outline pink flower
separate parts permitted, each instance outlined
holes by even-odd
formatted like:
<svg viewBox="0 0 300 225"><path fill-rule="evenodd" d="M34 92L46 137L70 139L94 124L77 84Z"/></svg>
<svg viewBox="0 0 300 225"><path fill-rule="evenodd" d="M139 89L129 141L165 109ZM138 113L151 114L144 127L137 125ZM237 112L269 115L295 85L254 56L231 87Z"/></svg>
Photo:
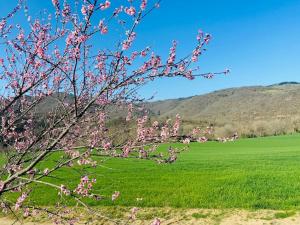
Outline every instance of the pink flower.
<svg viewBox="0 0 300 225"><path fill-rule="evenodd" d="M176 50L177 42L175 41L173 41L172 46L170 49L169 57L167 61L167 63L171 65L172 64L174 64L176 57Z"/></svg>
<svg viewBox="0 0 300 225"><path fill-rule="evenodd" d="M99 23L99 26L98 26L100 30L101 34L106 34L108 31L108 27L104 25L104 21L102 19Z"/></svg>
<svg viewBox="0 0 300 225"><path fill-rule="evenodd" d="M124 146L122 150L123 150L122 158L123 157L125 158L129 156L131 148L131 143L130 142Z"/></svg>
<svg viewBox="0 0 300 225"><path fill-rule="evenodd" d="M198 45L197 48L193 51L192 58L193 63L194 62L198 61L198 58L201 53L200 47Z"/></svg>
<svg viewBox="0 0 300 225"><path fill-rule="evenodd" d="M110 1L106 0L108 1L105 1L105 3L100 4L100 9L103 10L104 10L110 7L111 4Z"/></svg>
<svg viewBox="0 0 300 225"><path fill-rule="evenodd" d="M208 141L209 140L205 137L200 137L196 140L200 143L203 143Z"/></svg>
<svg viewBox="0 0 300 225"><path fill-rule="evenodd" d="M178 71L181 73L185 71L185 65L186 64L182 63L178 65Z"/></svg>
<svg viewBox="0 0 300 225"><path fill-rule="evenodd" d="M109 31L108 30L107 26L103 26L101 29L101 34L105 34Z"/></svg>
<svg viewBox="0 0 300 225"><path fill-rule="evenodd" d="M140 6L141 10L145 10L147 4L147 0L142 0L142 2Z"/></svg>
<svg viewBox="0 0 300 225"><path fill-rule="evenodd" d="M81 13L84 15L87 15L87 10L86 6L83 5L81 9Z"/></svg>
<svg viewBox="0 0 300 225"><path fill-rule="evenodd" d="M180 117L177 113L175 122L173 126L173 136L177 136L178 134L178 133L180 126Z"/></svg>
<svg viewBox="0 0 300 225"><path fill-rule="evenodd" d="M63 194L68 195L66 196L70 195L70 190L67 189L65 185L61 185L60 189L60 193Z"/></svg>
<svg viewBox="0 0 300 225"><path fill-rule="evenodd" d="M94 5L90 4L88 6L88 10L91 11L93 11L94 7Z"/></svg>
<svg viewBox="0 0 300 225"><path fill-rule="evenodd" d="M24 33L22 32L20 33L19 34L17 37L18 40L23 41L24 39Z"/></svg>
<svg viewBox="0 0 300 225"><path fill-rule="evenodd" d="M52 0L52 4L56 7L60 6L59 5L59 0Z"/></svg>
<svg viewBox="0 0 300 225"><path fill-rule="evenodd" d="M183 144L189 144L190 143L190 139L188 138L187 138L183 140Z"/></svg>
<svg viewBox="0 0 300 225"><path fill-rule="evenodd" d="M15 206L15 210L17 210L21 207L23 202L24 202L28 195L26 194L28 193L22 193L20 197L18 198L16 203Z"/></svg>
<svg viewBox="0 0 300 225"><path fill-rule="evenodd" d="M44 50L41 46L37 48L36 52L39 57L43 58L45 56L44 51Z"/></svg>
<svg viewBox="0 0 300 225"><path fill-rule="evenodd" d="M83 176L80 181L80 182L77 187L74 191L75 192L80 195L85 196L85 197L88 196L93 186L93 182L94 184L96 181L96 179L94 179L90 180L88 176Z"/></svg>
<svg viewBox="0 0 300 225"><path fill-rule="evenodd" d="M125 12L125 13L131 16L133 16L136 12L135 8L132 6L128 8L127 6L124 10Z"/></svg>
<svg viewBox="0 0 300 225"><path fill-rule="evenodd" d="M210 34L206 34L204 40L207 45L210 41L211 39L212 38Z"/></svg>
<svg viewBox="0 0 300 225"><path fill-rule="evenodd" d="M184 75L187 79L192 80L195 78L192 74L192 71L190 70L186 72L185 73Z"/></svg>
<svg viewBox="0 0 300 225"><path fill-rule="evenodd" d="M104 149L105 150L109 150L111 147L111 142L109 142L103 141L102 146Z"/></svg>
<svg viewBox="0 0 300 225"><path fill-rule="evenodd" d="M161 223L161 221L157 218L155 218L153 222L152 221L151 225L160 225Z"/></svg>
<svg viewBox="0 0 300 225"><path fill-rule="evenodd" d="M2 20L1 22L0 20L0 32L3 30L6 24L6 20Z"/></svg>
<svg viewBox="0 0 300 225"><path fill-rule="evenodd" d="M161 132L160 135L163 141L167 140L169 138L170 134L169 129L167 124L165 125L161 128Z"/></svg>
<svg viewBox="0 0 300 225"><path fill-rule="evenodd" d="M203 38L203 34L202 30L200 30L198 31L197 40L199 41Z"/></svg>
<svg viewBox="0 0 300 225"><path fill-rule="evenodd" d="M0 181L0 191L2 191L4 187L4 182L2 181Z"/></svg>
<svg viewBox="0 0 300 225"><path fill-rule="evenodd" d="M136 219L136 215L138 211L138 209L139 208L135 207L131 209L131 213L130 214L129 219L134 220Z"/></svg>
<svg viewBox="0 0 300 225"><path fill-rule="evenodd" d="M113 13L113 17L116 17L119 13L123 11L123 6L120 7L115 9Z"/></svg>
<svg viewBox="0 0 300 225"><path fill-rule="evenodd" d="M64 4L64 7L62 11L62 16L65 17L69 16L71 12L71 9L69 4Z"/></svg>
<svg viewBox="0 0 300 225"><path fill-rule="evenodd" d="M192 132L193 135L196 135L200 133L200 129L198 128L194 128Z"/></svg>
<svg viewBox="0 0 300 225"><path fill-rule="evenodd" d="M28 217L30 215L30 211L29 208L26 208L24 211L24 215L23 213L24 217Z"/></svg>
<svg viewBox="0 0 300 225"><path fill-rule="evenodd" d="M126 50L130 48L132 44L132 43L135 39L136 38L136 34L137 33L133 32L129 34L128 33L128 37L124 42L123 40L122 50Z"/></svg>

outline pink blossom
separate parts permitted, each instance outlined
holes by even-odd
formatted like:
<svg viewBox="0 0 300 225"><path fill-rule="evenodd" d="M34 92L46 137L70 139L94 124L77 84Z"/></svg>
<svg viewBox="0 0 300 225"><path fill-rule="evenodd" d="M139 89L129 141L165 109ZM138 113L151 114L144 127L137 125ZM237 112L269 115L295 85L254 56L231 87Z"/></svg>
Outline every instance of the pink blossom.
<svg viewBox="0 0 300 225"><path fill-rule="evenodd" d="M104 25L104 21L102 19L99 23L99 26L98 26L100 30L101 34L106 34L108 31L108 27Z"/></svg>
<svg viewBox="0 0 300 225"><path fill-rule="evenodd" d="M192 80L195 78L192 74L192 72L190 69L188 72L187 70L184 74L184 75L187 79Z"/></svg>
<svg viewBox="0 0 300 225"><path fill-rule="evenodd" d="M17 37L18 40L23 41L24 41L24 33L22 32L21 31Z"/></svg>
<svg viewBox="0 0 300 225"><path fill-rule="evenodd" d="M88 11L85 5L82 5L81 12L83 15L87 15L87 11Z"/></svg>
<svg viewBox="0 0 300 225"><path fill-rule="evenodd" d="M128 8L127 6L124 10L125 12L125 13L131 16L132 16L136 13L136 9L132 6Z"/></svg>
<svg viewBox="0 0 300 225"><path fill-rule="evenodd" d="M26 194L28 193L23 192L19 198L18 198L16 203L15 206L15 210L17 210L21 207L23 202L24 202L28 195Z"/></svg>
<svg viewBox="0 0 300 225"><path fill-rule="evenodd" d="M178 133L180 126L180 117L177 113L175 122L173 126L173 136L177 136L178 134Z"/></svg>
<svg viewBox="0 0 300 225"><path fill-rule="evenodd" d="M59 5L59 0L52 0L52 4L56 7L60 6Z"/></svg>
<svg viewBox="0 0 300 225"><path fill-rule="evenodd" d="M45 56L44 51L44 50L41 46L37 48L36 52L39 57L43 58Z"/></svg>
<svg viewBox="0 0 300 225"><path fill-rule="evenodd" d="M109 31L108 30L107 26L103 26L101 29L101 34L105 34Z"/></svg>
<svg viewBox="0 0 300 225"><path fill-rule="evenodd" d="M71 12L71 8L69 4L64 4L64 7L62 11L62 16L65 17L69 16Z"/></svg>
<svg viewBox="0 0 300 225"><path fill-rule="evenodd" d="M210 41L211 39L212 38L210 34L206 34L204 40L204 41L207 45Z"/></svg>
<svg viewBox="0 0 300 225"><path fill-rule="evenodd" d="M135 39L136 37L136 33L134 32L130 32L132 33L128 34L128 36L127 40L123 41L122 49L125 50L129 49L130 46L131 48L132 43Z"/></svg>
<svg viewBox="0 0 300 225"><path fill-rule="evenodd" d="M199 56L201 53L200 47L198 45L196 49L194 49L192 56L192 61L195 62L197 61Z"/></svg>
<svg viewBox="0 0 300 225"><path fill-rule="evenodd" d="M167 61L168 64L170 65L174 63L175 62L176 54L176 50L177 42L175 41L173 41L172 47L170 49L169 57Z"/></svg>
<svg viewBox="0 0 300 225"><path fill-rule="evenodd" d="M179 73L181 73L185 71L185 65L186 64L182 63L178 65L178 69Z"/></svg>
<svg viewBox="0 0 300 225"><path fill-rule="evenodd" d="M129 219L134 220L136 219L136 216L139 209L137 207L133 207L131 210L130 214Z"/></svg>
<svg viewBox="0 0 300 225"><path fill-rule="evenodd" d="M141 10L145 10L147 4L147 0L142 0L142 2L140 6Z"/></svg>
<svg viewBox="0 0 300 225"><path fill-rule="evenodd" d="M15 80L13 81L12 81L11 86L13 89L14 87L14 89L19 87L19 83Z"/></svg>
<svg viewBox="0 0 300 225"><path fill-rule="evenodd" d="M167 140L169 138L170 134L169 129L167 124L165 125L161 128L161 132L160 135L163 141Z"/></svg>
<svg viewBox="0 0 300 225"><path fill-rule="evenodd" d="M29 208L25 208L24 212L23 216L24 214L24 217L28 217L30 215L30 211Z"/></svg>
<svg viewBox="0 0 300 225"><path fill-rule="evenodd" d="M203 36L203 31L202 30L198 30L197 39L198 41L202 40Z"/></svg>
<svg viewBox="0 0 300 225"><path fill-rule="evenodd" d="M192 130L192 134L195 135L196 135L200 133L200 129L199 128L195 128Z"/></svg>
<svg viewBox="0 0 300 225"><path fill-rule="evenodd" d="M152 221L151 225L160 225L161 223L160 219L156 218L155 218L153 222Z"/></svg>
<svg viewBox="0 0 300 225"><path fill-rule="evenodd" d="M106 2L105 0L105 3L100 4L100 9L103 10L104 10L110 7L111 3L111 2L107 0Z"/></svg>
<svg viewBox="0 0 300 225"><path fill-rule="evenodd" d="M143 57L147 56L148 51L147 50L143 50L142 52L141 50L141 56Z"/></svg>
<svg viewBox="0 0 300 225"><path fill-rule="evenodd" d="M119 6L121 7L115 9L113 13L113 17L119 16L117 15L123 11L123 6Z"/></svg>
<svg viewBox="0 0 300 225"><path fill-rule="evenodd" d="M2 20L1 22L0 20L0 31L2 31L6 24L6 20Z"/></svg>
<svg viewBox="0 0 300 225"><path fill-rule="evenodd" d="M90 180L88 176L83 176L80 181L80 182L77 187L74 191L75 192L78 194L86 197L87 195L88 197L93 186L93 183L97 182L96 181L96 179L94 179Z"/></svg>
<svg viewBox="0 0 300 225"><path fill-rule="evenodd" d="M94 7L94 5L90 4L88 5L88 9L90 12L93 11Z"/></svg>
<svg viewBox="0 0 300 225"><path fill-rule="evenodd" d="M96 59L97 61L97 65L94 67L96 68L100 70L100 71L104 69L105 67L105 63L106 57L105 57L100 54L101 55L98 55ZM104 78L103 82L105 80Z"/></svg>
<svg viewBox="0 0 300 225"><path fill-rule="evenodd" d="M2 191L4 187L4 182L0 180L0 191Z"/></svg>
<svg viewBox="0 0 300 225"><path fill-rule="evenodd" d="M188 138L187 138L183 140L183 144L189 144L190 143L190 139Z"/></svg>
<svg viewBox="0 0 300 225"><path fill-rule="evenodd" d="M111 142L107 141L103 141L102 146L104 149L105 150L109 150L111 147Z"/></svg>
<svg viewBox="0 0 300 225"><path fill-rule="evenodd" d="M131 150L131 143L130 142L124 146L122 150L123 152L122 157L126 158L127 157L128 157Z"/></svg>
<svg viewBox="0 0 300 225"><path fill-rule="evenodd" d="M63 194L68 195L66 196L70 195L70 190L67 189L65 185L61 185L60 189L60 193Z"/></svg>
<svg viewBox="0 0 300 225"><path fill-rule="evenodd" d="M204 137L199 137L197 140L197 142L202 143L206 142L209 140L207 138L203 136Z"/></svg>

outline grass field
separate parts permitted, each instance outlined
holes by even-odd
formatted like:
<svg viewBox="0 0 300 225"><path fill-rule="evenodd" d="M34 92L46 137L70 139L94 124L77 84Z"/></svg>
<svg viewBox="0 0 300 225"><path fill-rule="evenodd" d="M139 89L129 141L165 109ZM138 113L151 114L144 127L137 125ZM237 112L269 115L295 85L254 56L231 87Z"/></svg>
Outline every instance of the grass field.
<svg viewBox="0 0 300 225"><path fill-rule="evenodd" d="M93 205L113 205L147 207L163 207L167 206L185 208L235 208L258 209L300 209L300 135L286 136L251 139L244 139L229 143L219 143L211 142L203 144L195 143L190 144L190 150L180 155L179 159L175 164L167 165L159 165L150 161L126 159L110 159L100 165L104 166L93 169L84 169L90 176L98 179L94 189L96 193L110 197L113 191L121 191L120 198L113 203L109 198L99 201L88 201ZM31 200L41 205L52 205L58 197L57 191L47 187L34 186ZM79 167L71 171L64 170L56 173L57 178L51 178L58 184L64 184L71 183L72 189L79 183ZM49 159L47 167L51 164Z"/></svg>

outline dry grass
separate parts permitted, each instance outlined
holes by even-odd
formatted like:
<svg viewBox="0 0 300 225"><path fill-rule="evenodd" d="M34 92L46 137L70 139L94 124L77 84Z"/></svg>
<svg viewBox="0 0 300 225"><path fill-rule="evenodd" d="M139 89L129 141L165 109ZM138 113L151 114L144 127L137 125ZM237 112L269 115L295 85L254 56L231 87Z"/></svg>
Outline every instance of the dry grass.
<svg viewBox="0 0 300 225"><path fill-rule="evenodd" d="M164 208L140 208L135 221L128 221L130 208L126 207L104 207L100 208L94 208L94 210L107 218L107 219L100 218L89 212L79 208L73 209L72 214L77 216L79 220L77 224L88 224L92 225L101 224L109 225L118 224L125 224L129 222L128 224L143 225L149 225L154 218L158 218L162 221L162 225L178 224L187 225L197 224L200 225L238 225L242 224L249 225L269 225L273 224L280 225L293 225L300 224L300 213L293 211L285 211L263 210L251 211L235 209L186 209ZM46 218L44 214L33 218L26 218L20 217L18 222L14 223L17 224L34 225L38 224L47 225L54 224ZM11 217L0 217L0 225L9 225L15 222L15 218Z"/></svg>

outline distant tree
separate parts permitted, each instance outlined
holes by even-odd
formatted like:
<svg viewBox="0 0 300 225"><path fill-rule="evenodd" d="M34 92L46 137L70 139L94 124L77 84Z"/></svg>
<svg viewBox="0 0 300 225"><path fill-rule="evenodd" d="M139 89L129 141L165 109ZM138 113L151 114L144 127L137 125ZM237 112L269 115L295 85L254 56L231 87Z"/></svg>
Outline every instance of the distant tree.
<svg viewBox="0 0 300 225"><path fill-rule="evenodd" d="M129 135L116 144L113 139L125 130L110 132L106 125L113 110L128 110L126 120L129 124L133 119L134 104L140 107L142 99L138 97L137 90L147 83L162 77L181 77L192 80L197 76L208 78L228 72L199 74L198 66L194 66L205 47L211 39L210 35L199 30L194 48L189 55L179 58L176 54L177 41L173 41L166 59L158 55L149 47L136 51L133 44L137 37L136 29L146 17L155 9L159 7L160 1L148 6L147 0L124 2L125 6L111 7L110 1L91 0L73 1L52 0L53 8L41 11L38 18L29 15L28 6L21 0L7 16L0 19L0 46L1 50L0 67L0 115L1 121L0 130L1 142L7 146L0 155L4 162L0 170L1 175L0 188L1 207L8 212L22 212L26 215L32 215L33 210L41 210L26 202L31 190L31 183L47 185L58 190L61 195L69 196L83 206L87 206L82 197L89 197L98 200L103 197L92 194L94 179L83 173L76 189L70 189L67 183L58 185L43 178L52 175L55 171L75 165L87 165L98 166L93 156L126 158L131 157L145 159L153 159L161 163L173 163L181 149L170 148L167 154L154 154L157 144L178 136L180 117L177 116L174 123L168 121L160 126L157 121L150 125L146 113L136 119L135 136ZM42 163L55 153L59 153L63 156L50 167L41 169ZM46 107L49 98L57 104L41 117L39 113L40 107ZM17 18L23 8L28 23L20 25L16 24ZM15 202L10 201L6 194L11 192L18 192L19 196ZM119 196L119 192L112 192L112 201Z"/></svg>

